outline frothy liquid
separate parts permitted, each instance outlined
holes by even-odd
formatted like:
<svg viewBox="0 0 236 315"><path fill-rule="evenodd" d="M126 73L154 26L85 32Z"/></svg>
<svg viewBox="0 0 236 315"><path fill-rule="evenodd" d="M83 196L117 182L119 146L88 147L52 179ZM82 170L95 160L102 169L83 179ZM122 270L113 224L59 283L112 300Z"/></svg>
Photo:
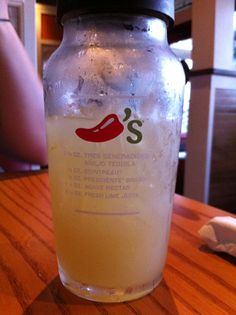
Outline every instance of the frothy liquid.
<svg viewBox="0 0 236 315"><path fill-rule="evenodd" d="M90 128L96 125L98 121L74 118L66 118L50 117L47 121L49 156L49 167L53 204L53 217L55 226L57 253L59 263L63 277L80 284L99 288L119 289L125 292L132 292L132 288L138 288L155 282L160 279L165 261L168 239L170 218L171 214L179 145L179 120L151 121L141 127L143 138L139 144L130 144L126 139L130 134L127 129L118 137L110 141L101 143L93 143L82 140L74 132L79 127Z"/></svg>

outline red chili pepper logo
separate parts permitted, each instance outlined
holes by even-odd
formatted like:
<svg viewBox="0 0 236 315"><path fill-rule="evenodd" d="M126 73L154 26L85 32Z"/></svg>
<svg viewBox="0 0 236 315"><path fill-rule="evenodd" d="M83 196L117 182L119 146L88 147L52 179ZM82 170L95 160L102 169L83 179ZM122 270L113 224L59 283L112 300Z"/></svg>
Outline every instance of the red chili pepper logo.
<svg viewBox="0 0 236 315"><path fill-rule="evenodd" d="M86 129L88 128L77 128L75 132L77 136L84 140L91 142L105 142L113 139L120 135L123 131L124 127L120 122L116 114L110 114L104 118L98 125L92 128Z"/></svg>

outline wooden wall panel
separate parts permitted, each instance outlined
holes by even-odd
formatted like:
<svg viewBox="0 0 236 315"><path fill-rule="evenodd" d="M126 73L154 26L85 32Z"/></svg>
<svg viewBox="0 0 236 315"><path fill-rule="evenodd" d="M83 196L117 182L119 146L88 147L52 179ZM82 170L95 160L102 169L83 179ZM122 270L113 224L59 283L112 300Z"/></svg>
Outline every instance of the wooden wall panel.
<svg viewBox="0 0 236 315"><path fill-rule="evenodd" d="M213 142L212 153L211 176L210 181L209 204L210 204L221 208L236 213L236 90L224 89L217 89L215 97L215 110L214 125Z"/></svg>
<svg viewBox="0 0 236 315"><path fill-rule="evenodd" d="M41 15L41 33L42 39L48 40L52 40L61 41L62 39L62 27L59 26L56 21L56 16L51 14L45 14L45 13Z"/></svg>
<svg viewBox="0 0 236 315"><path fill-rule="evenodd" d="M38 68L39 74L42 76L43 69L45 64L50 56L59 45L61 41L62 37L62 28L57 24L56 19L56 7L49 5L37 4L36 6L37 36L37 46Z"/></svg>

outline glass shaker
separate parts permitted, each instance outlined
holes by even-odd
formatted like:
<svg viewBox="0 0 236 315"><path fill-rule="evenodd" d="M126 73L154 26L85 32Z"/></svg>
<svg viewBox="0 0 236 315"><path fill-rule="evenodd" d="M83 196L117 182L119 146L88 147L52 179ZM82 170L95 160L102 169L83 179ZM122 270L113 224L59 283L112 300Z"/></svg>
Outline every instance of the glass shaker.
<svg viewBox="0 0 236 315"><path fill-rule="evenodd" d="M168 46L167 37L167 26L173 23L174 0L166 0L72 1L60 1L58 3L58 19L63 26L64 32L62 43L48 61L44 74L44 83L50 180L59 272L62 283L75 294L90 300L108 302L126 301L140 297L152 291L161 280L166 257L177 167L180 136L183 91L185 80L182 67Z"/></svg>

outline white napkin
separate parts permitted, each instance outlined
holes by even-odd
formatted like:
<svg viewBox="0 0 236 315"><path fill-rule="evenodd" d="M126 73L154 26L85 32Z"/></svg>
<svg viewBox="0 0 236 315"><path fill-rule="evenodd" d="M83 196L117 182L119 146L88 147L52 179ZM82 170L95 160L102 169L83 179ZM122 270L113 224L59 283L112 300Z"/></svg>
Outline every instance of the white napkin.
<svg viewBox="0 0 236 315"><path fill-rule="evenodd" d="M229 216L223 217L215 217L212 219L198 231L201 237L211 249L220 252L225 252L235 257L236 257L236 219Z"/></svg>

